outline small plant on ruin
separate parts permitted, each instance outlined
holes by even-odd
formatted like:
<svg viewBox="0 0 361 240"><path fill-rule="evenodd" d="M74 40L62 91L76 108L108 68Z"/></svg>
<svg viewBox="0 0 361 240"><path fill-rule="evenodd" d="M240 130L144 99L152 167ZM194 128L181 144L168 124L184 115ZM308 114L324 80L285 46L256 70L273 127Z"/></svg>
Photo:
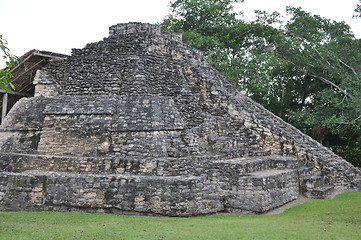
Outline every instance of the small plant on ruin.
<svg viewBox="0 0 361 240"><path fill-rule="evenodd" d="M3 56L3 58L6 62L6 68L2 69L0 69L0 88L9 92L12 90L15 90L15 86L9 81L13 76L10 70L10 67L15 65L18 61L18 58L14 55L11 54L9 48L7 47L8 43L7 40L4 39L2 35L0 35L0 48L2 52Z"/></svg>

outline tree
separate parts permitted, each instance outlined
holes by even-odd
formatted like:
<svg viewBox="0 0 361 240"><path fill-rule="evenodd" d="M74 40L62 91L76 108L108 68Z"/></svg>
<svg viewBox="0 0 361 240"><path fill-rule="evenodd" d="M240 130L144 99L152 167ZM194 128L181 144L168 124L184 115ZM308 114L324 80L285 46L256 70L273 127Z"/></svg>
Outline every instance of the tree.
<svg viewBox="0 0 361 240"><path fill-rule="evenodd" d="M348 25L308 13L299 8L287 8L287 12L291 15L290 20L284 24L279 20L276 13L269 14L259 11L257 20L250 23L253 29L248 36L248 40L252 39L252 47L248 53L247 62L241 68L246 69L239 78L240 84L248 93L254 99L279 116L325 144L353 144L361 141L361 56L361 41L353 36ZM253 73L255 68L257 73Z"/></svg>
<svg viewBox="0 0 361 240"><path fill-rule="evenodd" d="M354 10L356 13L356 15L353 15L353 19L354 18L360 17L361 18L361 0L359 0L359 2L360 4L357 4L355 10Z"/></svg>
<svg viewBox="0 0 361 240"><path fill-rule="evenodd" d="M7 46L8 42L4 39L2 35L0 35L0 48L3 54L3 58L6 62L6 66L8 66L4 69L0 69L0 89L7 90L9 93L11 90L15 90L15 86L8 80L13 76L10 71L9 67L14 65L18 62L18 58L10 53L9 49Z"/></svg>
<svg viewBox="0 0 361 240"><path fill-rule="evenodd" d="M221 29L222 27L229 26L236 22L236 13L232 13L233 8L232 4L244 0L217 0L219 1L211 0L173 0L170 4L171 10L173 14L168 15L162 24L163 28L170 30L180 31L183 32L195 30L202 35L212 35L217 33L216 31Z"/></svg>
<svg viewBox="0 0 361 240"><path fill-rule="evenodd" d="M332 133L336 135L344 141L356 141L361 135L361 70L360 66L361 62L361 41L354 38L350 30L349 26L342 22L337 22L314 15L305 12L299 8L288 8L287 10L293 16L285 26L284 31L284 38L277 44L276 51L277 55L292 64L295 75L307 81L306 84L310 84L314 88L309 91L303 92L302 104L302 108L288 110L290 114L289 119L292 122L300 121L306 126L311 127L318 126L327 129Z"/></svg>
<svg viewBox="0 0 361 240"><path fill-rule="evenodd" d="M232 4L240 1L182 0L172 1L171 8L175 15L169 15L162 24L164 30L182 32L186 43L202 51L215 68L221 72L224 76L237 82L240 88L252 98L280 117L327 145L351 145L361 141L361 44L361 40L354 37L348 25L305 12L300 8L287 8L287 12L291 17L287 22L283 22L279 13L275 12L270 14L262 11L257 11L257 20L250 22L246 22L240 19L238 14L232 12ZM215 7L219 4L224 4L222 8Z"/></svg>
<svg viewBox="0 0 361 240"><path fill-rule="evenodd" d="M238 14L233 12L233 4L244 0L173 0L170 5L172 13L162 22L161 26L163 31L172 31L182 33L184 42L202 51L207 56L209 61L221 72L225 73L230 61L230 57L232 54L232 49L230 49L228 35L232 28L240 22L237 18Z"/></svg>

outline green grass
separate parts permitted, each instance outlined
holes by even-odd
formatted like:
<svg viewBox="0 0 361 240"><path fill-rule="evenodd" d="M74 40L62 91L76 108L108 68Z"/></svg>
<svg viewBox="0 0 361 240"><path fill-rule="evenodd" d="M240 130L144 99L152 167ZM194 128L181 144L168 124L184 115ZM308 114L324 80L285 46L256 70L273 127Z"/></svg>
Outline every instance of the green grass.
<svg viewBox="0 0 361 240"><path fill-rule="evenodd" d="M245 239L249 240L254 239L303 239L307 240L314 239L320 240L361 239L361 192L349 192L338 195L333 200L311 200L288 210L281 214L277 215L258 216L252 215L238 215L234 214L187 218L134 217L105 214L70 213L50 212L0 212L0 240L14 239L18 240L27 239L45 240L54 239L128 239L154 239L158 240L165 239L205 239Z"/></svg>

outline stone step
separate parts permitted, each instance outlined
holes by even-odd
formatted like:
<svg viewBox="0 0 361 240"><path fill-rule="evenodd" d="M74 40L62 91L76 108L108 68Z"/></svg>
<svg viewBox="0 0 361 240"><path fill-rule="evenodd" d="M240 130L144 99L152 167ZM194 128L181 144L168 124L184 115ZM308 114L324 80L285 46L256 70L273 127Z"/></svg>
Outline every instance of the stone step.
<svg viewBox="0 0 361 240"><path fill-rule="evenodd" d="M262 171L270 169L296 169L304 165L304 161L296 157L288 156L281 156L273 155L269 156L249 157L217 160L213 161L214 164L218 164L232 168L238 168L243 169L245 175L254 172Z"/></svg>
<svg viewBox="0 0 361 240"><path fill-rule="evenodd" d="M307 175L302 177L301 182L302 189L305 193L305 191L310 191L324 184L323 179L321 176L317 175Z"/></svg>
<svg viewBox="0 0 361 240"><path fill-rule="evenodd" d="M297 198L299 191L298 176L297 169L276 169L288 166L295 167L296 159L288 157L270 156L266 157L259 157L210 161L205 157L192 158L193 162L189 159L158 159L148 162L150 166L155 163L156 174L148 175L149 171L140 172L139 162L147 169L146 161L134 161L127 171L120 173L109 173L105 172L96 174L87 172L83 173L54 171L28 170L16 173L12 172L0 172L0 196L3 196L0 203L4 210L20 209L35 210L37 205L39 209L58 210L69 210L82 208L88 211L96 211L101 208L105 212L119 211L123 213L134 212L145 214L154 213L171 216L186 216L212 213L234 208L240 211L253 212L259 213L273 209ZM38 167L45 166L45 162L54 160L54 165L61 163L66 165L66 161L78 161L78 157L68 157L40 155L42 162ZM20 156L25 160L33 158L31 162L35 163L36 157L24 154ZM185 175L174 176L181 173ZM277 167L270 170L269 167ZM168 206L179 206L173 208Z"/></svg>
<svg viewBox="0 0 361 240"><path fill-rule="evenodd" d="M111 212L120 213L155 214L171 216L184 216L201 215L223 211L222 196L214 193L212 189L205 185L200 177L185 177L177 176L175 177L145 176L121 174L79 174L59 172L37 171L32 170L20 173L0 172L0 210L33 210L42 209L58 211L67 211L80 209L91 212Z"/></svg>
<svg viewBox="0 0 361 240"><path fill-rule="evenodd" d="M327 198L333 194L334 190L334 186L330 185L324 185L317 187L312 190L309 195L310 198L319 199L323 199Z"/></svg>
<svg viewBox="0 0 361 240"><path fill-rule="evenodd" d="M305 176L312 175L312 168L304 166L299 168L298 168L300 176Z"/></svg>
<svg viewBox="0 0 361 240"><path fill-rule="evenodd" d="M300 175L299 173L300 181L301 193L307 197L310 198L314 198L321 199L325 198L329 196L333 193L334 187L334 186L329 185L325 185L323 177L319 175L312 175L312 171L309 169L310 170L301 171L299 169Z"/></svg>
<svg viewBox="0 0 361 240"><path fill-rule="evenodd" d="M291 173L296 172L296 170L288 169L270 169L266 170L254 172L249 173L249 175L242 178L248 179L246 178L260 178L262 179L274 176L277 176L283 174L287 174Z"/></svg>
<svg viewBox="0 0 361 240"><path fill-rule="evenodd" d="M28 170L40 170L65 172L74 173L96 173L119 174L126 173L130 174L168 176L187 176L216 175L226 173L233 175L246 175L249 173L271 169L296 169L303 165L303 161L295 157L275 156L264 156L224 159L221 155L209 156L190 156L186 158L152 158L138 159L121 157L116 155L108 156L64 156L50 155L30 154L8 153L2 153L0 156L0 166L2 170L12 172L22 172Z"/></svg>
<svg viewBox="0 0 361 240"><path fill-rule="evenodd" d="M76 211L80 209L90 212L112 212L125 214L129 213L146 214L155 214L171 216L185 216L209 214L233 208L241 212L249 212L260 213L273 209L297 198L299 190L296 168L287 170L270 170L255 172L245 176L240 176L235 180L221 177L212 182L201 177L163 176L155 176L120 174L80 174L48 171L30 170L19 173L7 172L0 172L0 210L33 210L42 209L58 211Z"/></svg>
<svg viewBox="0 0 361 240"><path fill-rule="evenodd" d="M294 200L298 198L299 194L299 182L297 169L287 169L285 170L276 169L272 170L265 170L251 173L247 176L240 177L238 181L237 186L231 189L229 194L228 203L231 209L240 209L251 212L262 213L274 209Z"/></svg>

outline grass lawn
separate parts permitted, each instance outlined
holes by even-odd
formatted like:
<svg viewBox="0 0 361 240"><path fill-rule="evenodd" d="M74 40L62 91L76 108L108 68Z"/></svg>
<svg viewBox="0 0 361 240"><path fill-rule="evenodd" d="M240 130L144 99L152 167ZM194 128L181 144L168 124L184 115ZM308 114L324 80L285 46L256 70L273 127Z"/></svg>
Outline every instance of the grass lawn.
<svg viewBox="0 0 361 240"><path fill-rule="evenodd" d="M154 239L158 240L165 239L213 239L248 239L265 239L269 240L276 239L303 239L308 240L313 239L322 240L361 239L361 192L349 192L338 195L333 200L312 200L287 210L283 214L258 216L252 215L238 215L234 214L187 218L138 217L103 214L70 213L50 212L0 212L0 240L11 239L17 240L28 239L44 240L57 239L117 239Z"/></svg>

